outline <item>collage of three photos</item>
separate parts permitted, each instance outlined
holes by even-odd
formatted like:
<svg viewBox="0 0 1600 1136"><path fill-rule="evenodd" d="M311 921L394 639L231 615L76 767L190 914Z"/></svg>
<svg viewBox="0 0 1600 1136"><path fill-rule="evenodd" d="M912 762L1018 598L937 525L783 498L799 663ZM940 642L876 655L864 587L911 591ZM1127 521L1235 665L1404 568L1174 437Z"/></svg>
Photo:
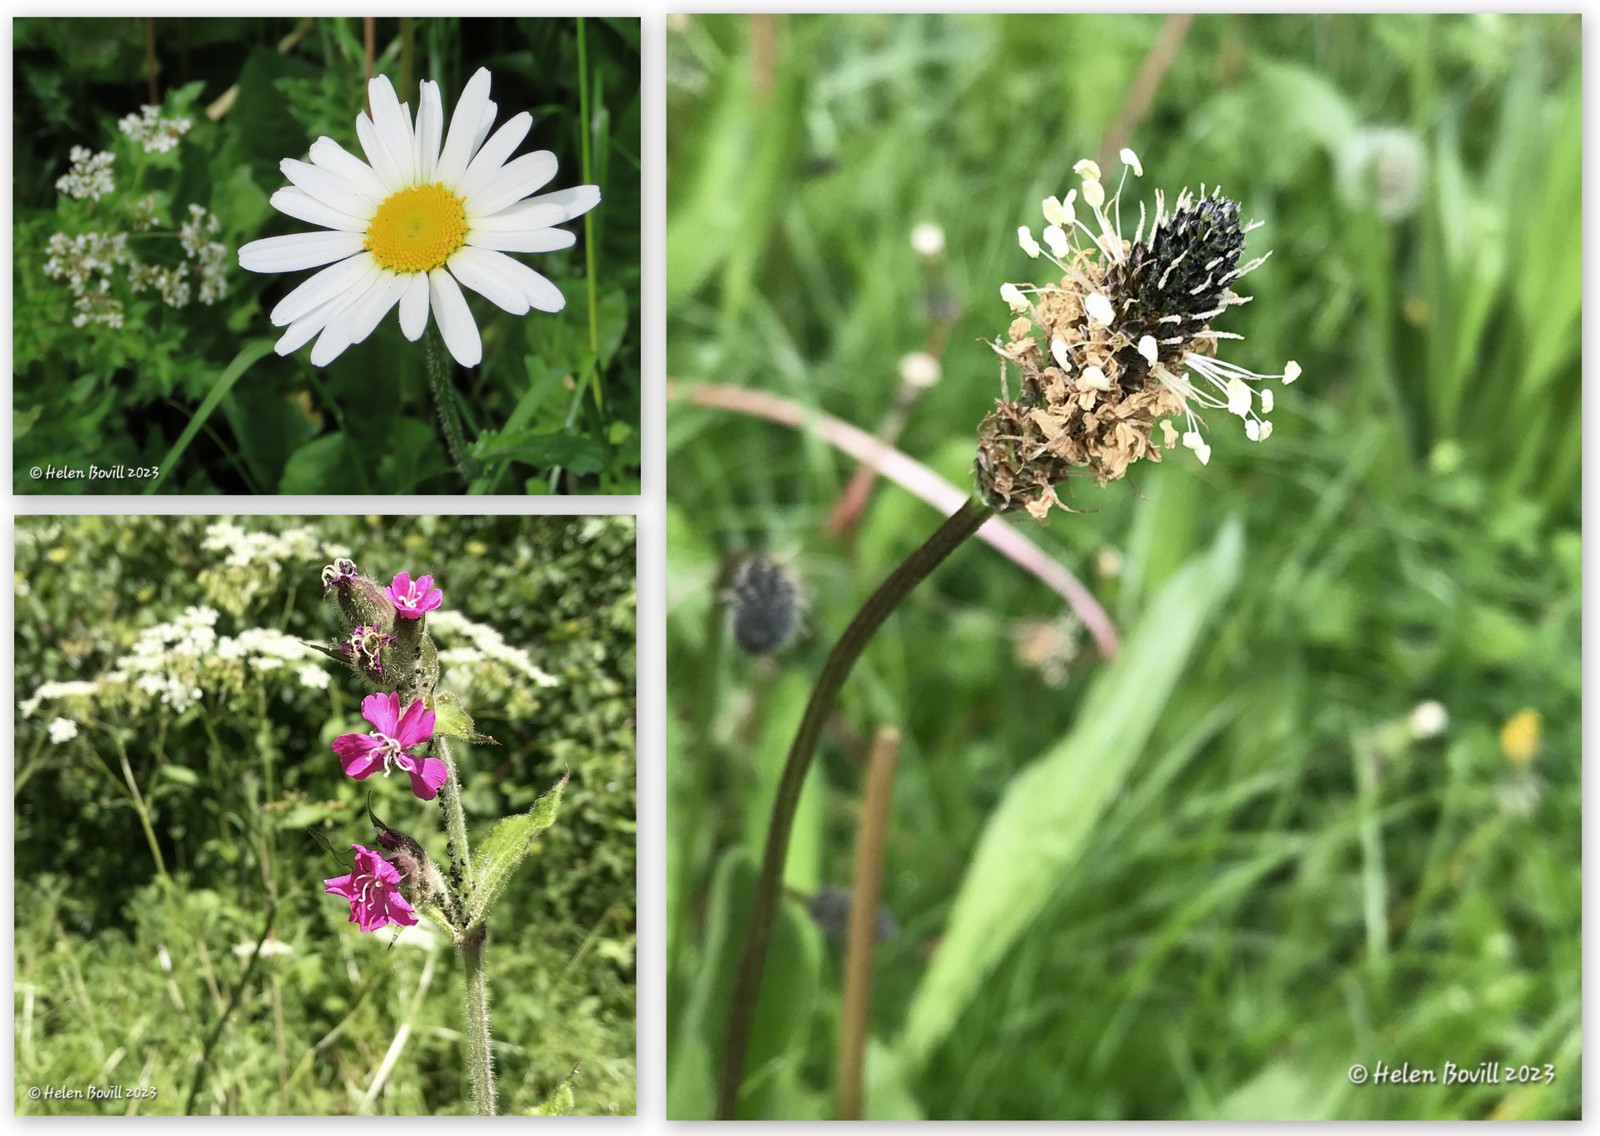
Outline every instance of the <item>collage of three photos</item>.
<svg viewBox="0 0 1600 1136"><path fill-rule="evenodd" d="M1578 15L758 15L13 19L13 1108L15 1115L636 1117L640 1120L1531 1120L1581 1117L1581 47Z"/></svg>

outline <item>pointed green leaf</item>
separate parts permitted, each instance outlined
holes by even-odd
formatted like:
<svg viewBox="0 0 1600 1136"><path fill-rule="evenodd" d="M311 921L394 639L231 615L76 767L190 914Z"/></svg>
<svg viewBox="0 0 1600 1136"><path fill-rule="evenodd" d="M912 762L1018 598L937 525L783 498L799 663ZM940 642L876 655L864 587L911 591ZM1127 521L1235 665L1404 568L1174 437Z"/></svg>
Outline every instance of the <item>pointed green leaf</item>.
<svg viewBox="0 0 1600 1136"><path fill-rule="evenodd" d="M518 866L525 857L534 838L556 821L563 790L571 776L568 771L557 785L537 799L528 813L505 818L497 822L473 859L476 882L470 905L467 934L481 927Z"/></svg>
<svg viewBox="0 0 1600 1136"><path fill-rule="evenodd" d="M478 744L498 744L492 737L476 732L471 718L456 696L448 693L438 693L429 700L429 707L436 715L435 734L459 739Z"/></svg>

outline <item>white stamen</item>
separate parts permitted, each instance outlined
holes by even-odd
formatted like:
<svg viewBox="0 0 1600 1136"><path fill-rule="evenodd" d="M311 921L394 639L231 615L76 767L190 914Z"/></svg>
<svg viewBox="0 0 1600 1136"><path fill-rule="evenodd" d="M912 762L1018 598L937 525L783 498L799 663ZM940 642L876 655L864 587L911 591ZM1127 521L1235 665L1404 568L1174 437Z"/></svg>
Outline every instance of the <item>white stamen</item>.
<svg viewBox="0 0 1600 1136"><path fill-rule="evenodd" d="M1001 297L1010 307L1015 312L1024 312L1030 310L1031 305L1014 283L1007 283L1002 285L1000 292Z"/></svg>
<svg viewBox="0 0 1600 1136"><path fill-rule="evenodd" d="M1018 243L1023 251L1031 258L1037 258L1041 253L1041 248L1032 235L1030 229L1026 226L1019 226L1017 233Z"/></svg>
<svg viewBox="0 0 1600 1136"><path fill-rule="evenodd" d="M1297 362L1290 360L1286 366L1282 381L1287 385L1294 382L1301 375L1301 370L1300 366Z"/></svg>
<svg viewBox="0 0 1600 1136"><path fill-rule="evenodd" d="M1107 326L1111 325L1115 318L1113 309L1109 299L1103 292L1093 292L1086 297L1084 303L1085 309L1090 319L1099 324Z"/></svg>
<svg viewBox="0 0 1600 1136"><path fill-rule="evenodd" d="M1068 224L1062 203L1059 198L1052 195L1044 200L1042 204L1043 216L1050 225L1063 226Z"/></svg>
<svg viewBox="0 0 1600 1136"><path fill-rule="evenodd" d="M1101 182L1093 179L1086 179L1083 184L1083 199L1092 209L1099 211L1105 200L1105 191Z"/></svg>
<svg viewBox="0 0 1600 1136"><path fill-rule="evenodd" d="M1157 361L1158 349L1154 337L1145 334L1138 342L1137 349L1139 354L1145 358L1148 363L1153 364Z"/></svg>
<svg viewBox="0 0 1600 1136"><path fill-rule="evenodd" d="M1272 412L1274 404L1274 397L1271 388L1264 388L1260 393L1262 413L1267 414Z"/></svg>
<svg viewBox="0 0 1600 1136"><path fill-rule="evenodd" d="M1052 356L1057 364L1065 371L1070 370L1066 341L1061 336L1054 336L1051 341L1050 347Z"/></svg>
<svg viewBox="0 0 1600 1136"><path fill-rule="evenodd" d="M1073 167L1074 173L1085 180L1099 181L1102 177L1100 168L1094 160L1085 158L1078 161Z"/></svg>
<svg viewBox="0 0 1600 1136"><path fill-rule="evenodd" d="M1119 156L1122 162L1132 170L1136 176L1142 176L1142 166L1135 152L1128 148L1124 148L1120 150Z"/></svg>
<svg viewBox="0 0 1600 1136"><path fill-rule="evenodd" d="M1052 254L1058 259L1064 259L1070 251L1070 242L1065 232L1060 226L1052 224L1043 230L1042 235Z"/></svg>
<svg viewBox="0 0 1600 1136"><path fill-rule="evenodd" d="M1241 378L1233 377L1228 382L1226 387L1228 412L1235 415L1243 416L1249 413L1252 403L1252 397L1250 387Z"/></svg>

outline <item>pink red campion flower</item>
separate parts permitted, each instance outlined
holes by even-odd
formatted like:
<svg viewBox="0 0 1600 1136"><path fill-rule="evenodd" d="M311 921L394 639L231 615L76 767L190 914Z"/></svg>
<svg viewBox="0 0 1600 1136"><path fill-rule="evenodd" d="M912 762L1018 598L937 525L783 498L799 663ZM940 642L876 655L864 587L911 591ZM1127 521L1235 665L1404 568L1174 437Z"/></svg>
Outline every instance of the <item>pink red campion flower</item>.
<svg viewBox="0 0 1600 1136"><path fill-rule="evenodd" d="M396 575L386 591L387 596L394 605L398 616L407 619L418 619L426 612L439 608L442 603L442 590L433 586L433 576L424 574L413 581L408 573L402 572Z"/></svg>
<svg viewBox="0 0 1600 1136"><path fill-rule="evenodd" d="M403 926L415 926L418 920L413 907L398 890L402 877L399 871L381 855L355 843L352 847L354 854L354 870L350 874L325 880L325 891L349 900L351 907L350 922L357 923L363 932L376 931L392 923Z"/></svg>
<svg viewBox="0 0 1600 1136"><path fill-rule="evenodd" d="M344 734L333 740L332 749L339 757L345 773L361 781L380 769L386 774L396 767L409 775L415 796L431 801L449 776L444 761L431 757L420 758L404 752L431 739L435 725L435 713L426 709L422 700L414 700L401 715L399 694L391 692L368 695L362 702L362 716L376 728L369 734Z"/></svg>

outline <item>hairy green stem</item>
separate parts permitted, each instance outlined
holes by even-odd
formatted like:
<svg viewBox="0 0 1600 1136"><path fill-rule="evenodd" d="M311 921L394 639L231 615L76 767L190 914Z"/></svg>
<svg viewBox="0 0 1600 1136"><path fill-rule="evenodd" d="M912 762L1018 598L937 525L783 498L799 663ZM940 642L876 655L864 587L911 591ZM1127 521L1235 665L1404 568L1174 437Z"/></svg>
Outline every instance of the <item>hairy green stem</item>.
<svg viewBox="0 0 1600 1136"><path fill-rule="evenodd" d="M462 893L460 897L465 903L474 885L474 879L463 806L461 800L457 768L447 738L437 735L434 740L435 750L447 768L448 776L439 793L439 800L444 813L452 867L461 876L455 883Z"/></svg>
<svg viewBox="0 0 1600 1136"><path fill-rule="evenodd" d="M468 1070L475 1110L478 1115L496 1115L496 1108L489 1014L489 1002L484 963L486 930L481 930L457 940L465 975L465 1009L467 1025Z"/></svg>
<svg viewBox="0 0 1600 1136"><path fill-rule="evenodd" d="M449 455L461 476L469 481L477 474L477 464L467 452L467 445L455 403L447 352L440 333L435 326L426 334L427 348L425 353L430 389L441 431Z"/></svg>
<svg viewBox="0 0 1600 1136"><path fill-rule="evenodd" d="M716 1118L735 1118L749 1042L753 1028L771 928L782 893L783 874L798 803L822 728L841 688L873 635L898 605L936 567L994 514L990 507L974 496L949 518L878 587L846 629L828 657L816 683L788 755L778 786L764 856L732 996Z"/></svg>

